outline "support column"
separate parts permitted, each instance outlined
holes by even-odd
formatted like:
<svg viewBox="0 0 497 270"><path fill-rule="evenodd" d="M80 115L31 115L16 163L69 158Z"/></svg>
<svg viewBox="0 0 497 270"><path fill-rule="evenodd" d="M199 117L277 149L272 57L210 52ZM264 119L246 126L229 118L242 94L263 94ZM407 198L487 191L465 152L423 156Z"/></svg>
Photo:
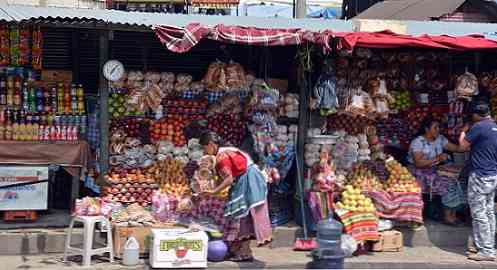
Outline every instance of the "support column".
<svg viewBox="0 0 497 270"><path fill-rule="evenodd" d="M296 18L305 18L307 14L307 9L306 0L296 0Z"/></svg>
<svg viewBox="0 0 497 270"><path fill-rule="evenodd" d="M109 31L104 30L99 33L99 86L100 108L99 122L100 124L100 154L99 152L100 176L102 177L107 174L109 167L109 118L108 105L109 89L109 85L102 72L104 64L109 60Z"/></svg>

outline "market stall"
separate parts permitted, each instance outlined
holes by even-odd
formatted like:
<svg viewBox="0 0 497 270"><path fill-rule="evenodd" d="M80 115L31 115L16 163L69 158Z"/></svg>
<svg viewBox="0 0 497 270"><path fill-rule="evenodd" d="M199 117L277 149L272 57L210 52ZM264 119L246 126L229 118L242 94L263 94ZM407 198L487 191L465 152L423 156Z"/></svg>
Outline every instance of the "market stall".
<svg viewBox="0 0 497 270"><path fill-rule="evenodd" d="M306 167L306 198L314 222L333 216L344 224L344 231L360 243L379 240L382 231L394 224L408 224L415 227L424 223L425 217L434 218L430 213L436 200L458 212L457 216L463 216L465 203L463 169L466 156L462 153L448 153L452 155L443 165L430 168L430 178L416 170L412 158L412 141L420 136L424 119L433 118L440 126L440 132L448 141L456 144L461 129L466 122L465 113L471 99L488 98L491 94L493 75L487 72L476 75L481 69L492 70L494 65L480 63L480 55L491 54L497 43L478 36L457 37L425 36L416 37L388 32L373 33L335 33L338 52L323 58L321 70L317 68L310 101L308 128L304 156ZM424 182L442 178L446 187L437 191L434 182Z"/></svg>
<svg viewBox="0 0 497 270"><path fill-rule="evenodd" d="M67 76L56 77L48 73L43 68L43 33L40 28L21 24L0 25L0 57L1 61L0 76L0 146L1 150L0 163L4 166L20 165L37 167L44 166L51 169L55 169L54 165L63 167L73 178L70 202L74 201L79 195L79 184L80 180L87 170L90 158L89 147L86 142L87 124L85 93L83 86L73 81ZM16 218L31 217L36 216L29 212L10 213L7 209L3 209L6 214L6 220L9 213ZM2 185L25 181L23 187L29 187L31 180L18 180L14 181L6 180ZM9 188L12 201L16 198L13 193L21 192L25 189L21 188ZM2 175L3 179L7 179L12 175ZM35 210L48 210L47 206ZM24 210L15 207L15 211ZM40 180L46 181L49 179L35 179ZM25 210L34 210L30 208Z"/></svg>

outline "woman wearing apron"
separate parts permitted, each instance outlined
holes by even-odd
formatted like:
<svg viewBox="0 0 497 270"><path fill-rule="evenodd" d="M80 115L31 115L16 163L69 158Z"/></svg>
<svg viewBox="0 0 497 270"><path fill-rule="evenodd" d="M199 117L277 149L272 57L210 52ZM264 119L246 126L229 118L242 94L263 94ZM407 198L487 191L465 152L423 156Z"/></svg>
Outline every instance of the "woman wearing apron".
<svg viewBox="0 0 497 270"><path fill-rule="evenodd" d="M229 247L229 256L228 260L235 261L253 261L252 252L250 248L250 240L255 238L259 247L268 243L272 240L272 232L268 209L267 200L268 189L266 179L257 166L253 162L249 155L234 147L221 147L223 141L216 133L208 132L202 135L200 139L200 143L204 148L205 154L216 156L216 170L223 181L211 191L204 192L204 195L211 195L223 191L226 187L230 187L230 192L229 199L225 206L224 215L226 219L228 231L224 231L224 238Z"/></svg>

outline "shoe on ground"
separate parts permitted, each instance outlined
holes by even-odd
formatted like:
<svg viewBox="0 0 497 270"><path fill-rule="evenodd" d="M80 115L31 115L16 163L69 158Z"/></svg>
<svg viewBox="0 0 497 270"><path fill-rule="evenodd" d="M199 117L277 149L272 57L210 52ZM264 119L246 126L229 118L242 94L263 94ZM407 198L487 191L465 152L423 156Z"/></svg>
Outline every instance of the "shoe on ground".
<svg viewBox="0 0 497 270"><path fill-rule="evenodd" d="M475 253L468 255L468 257L469 260L478 261L495 261L495 257L493 257L482 255L478 253Z"/></svg>
<svg viewBox="0 0 497 270"><path fill-rule="evenodd" d="M469 246L466 252L467 255L479 253L478 252L477 250L476 247L473 246Z"/></svg>

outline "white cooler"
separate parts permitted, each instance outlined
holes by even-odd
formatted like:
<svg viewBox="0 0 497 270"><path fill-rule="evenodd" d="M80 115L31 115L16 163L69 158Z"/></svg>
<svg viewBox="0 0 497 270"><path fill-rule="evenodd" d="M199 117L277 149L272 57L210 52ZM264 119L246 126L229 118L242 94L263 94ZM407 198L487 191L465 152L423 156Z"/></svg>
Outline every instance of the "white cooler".
<svg viewBox="0 0 497 270"><path fill-rule="evenodd" d="M203 231L197 232L191 232L187 229L152 229L152 238L150 252L150 264L152 268L207 268L208 235Z"/></svg>

